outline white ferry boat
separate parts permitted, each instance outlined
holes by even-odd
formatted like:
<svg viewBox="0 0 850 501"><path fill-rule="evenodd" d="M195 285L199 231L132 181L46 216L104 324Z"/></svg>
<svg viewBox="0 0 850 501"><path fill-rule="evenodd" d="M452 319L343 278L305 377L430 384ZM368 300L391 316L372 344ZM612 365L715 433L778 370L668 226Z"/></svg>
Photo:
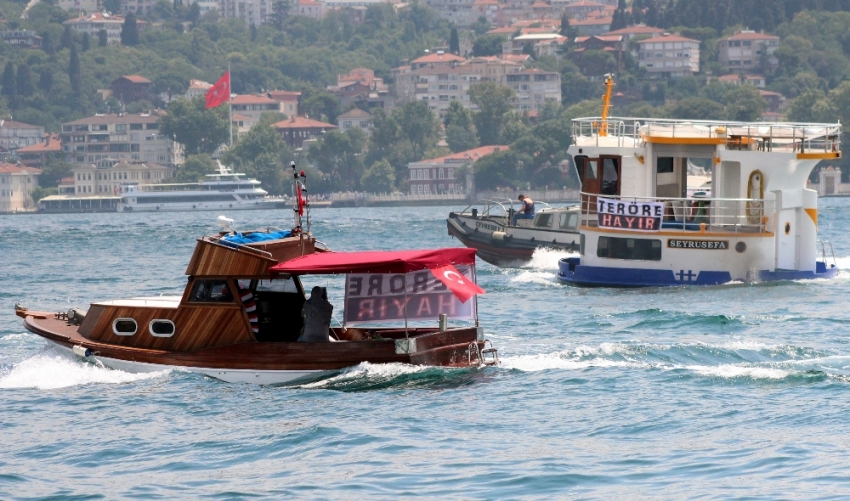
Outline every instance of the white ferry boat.
<svg viewBox="0 0 850 501"><path fill-rule="evenodd" d="M838 272L831 244L818 241L817 192L805 188L808 176L819 160L840 158L841 125L816 123L753 123L641 118L607 118L607 102L602 117L573 119L571 152L581 181L580 256L560 259L558 278L565 283L593 286L660 286L689 284L710 285L734 281L751 282L835 277ZM711 190L698 191L688 190L688 164L698 160L709 166Z"/></svg>
<svg viewBox="0 0 850 501"><path fill-rule="evenodd" d="M268 192L259 187L261 182L255 179L247 179L243 173L236 173L219 163L219 172L207 175L205 180L195 183L185 183L134 185L129 185L124 188L117 208L118 212L147 211L171 211L268 209L281 207L286 203L283 198L269 197Z"/></svg>

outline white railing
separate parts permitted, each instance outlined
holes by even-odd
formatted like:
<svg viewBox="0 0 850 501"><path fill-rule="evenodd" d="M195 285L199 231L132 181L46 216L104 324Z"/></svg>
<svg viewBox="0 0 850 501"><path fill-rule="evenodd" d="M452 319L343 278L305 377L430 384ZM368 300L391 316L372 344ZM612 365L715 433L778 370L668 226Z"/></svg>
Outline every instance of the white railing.
<svg viewBox="0 0 850 501"><path fill-rule="evenodd" d="M811 123L796 123L744 122L612 117L604 121L599 116L572 119L573 145L601 144L610 145L614 140L618 147L635 145L648 138L685 138L725 145L728 150L771 151L805 153L836 153L840 151L841 124Z"/></svg>
<svg viewBox="0 0 850 501"><path fill-rule="evenodd" d="M598 228L597 198L623 201L627 203L658 202L665 204L661 226L662 231L680 231L687 234L721 232L759 233L770 232L774 230L775 201L762 199L695 198L639 197L604 195L582 193L581 209L583 226Z"/></svg>

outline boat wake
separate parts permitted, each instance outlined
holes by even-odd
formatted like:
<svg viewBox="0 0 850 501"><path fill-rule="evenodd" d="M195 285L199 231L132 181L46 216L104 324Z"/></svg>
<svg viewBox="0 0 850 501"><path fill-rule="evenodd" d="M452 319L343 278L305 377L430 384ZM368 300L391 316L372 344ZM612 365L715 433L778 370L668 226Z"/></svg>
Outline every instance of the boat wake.
<svg viewBox="0 0 850 501"><path fill-rule="evenodd" d="M72 358L58 353L51 349L47 349L42 352L19 362L6 371L0 372L0 389L30 388L39 389L54 389L98 383L105 384L121 384L158 378L171 371L167 370L158 372L139 374L110 369Z"/></svg>
<svg viewBox="0 0 850 501"><path fill-rule="evenodd" d="M729 380L733 382L763 381L808 382L830 379L843 382L850 380L848 369L850 354L832 353L799 346L769 344L751 340L737 340L714 345L701 343L681 343L667 345L634 343L604 343L595 347L579 346L571 349L550 353L503 356L501 368L521 372L558 371L585 371L603 369L656 371L663 377Z"/></svg>
<svg viewBox="0 0 850 501"><path fill-rule="evenodd" d="M334 373L324 375L320 378L306 382L302 381L297 384L285 386L307 389L326 389L347 392L356 392L391 389L440 389L453 388L473 384L477 379L478 370L466 368L461 369L441 367L409 365L400 363L376 364L366 362Z"/></svg>

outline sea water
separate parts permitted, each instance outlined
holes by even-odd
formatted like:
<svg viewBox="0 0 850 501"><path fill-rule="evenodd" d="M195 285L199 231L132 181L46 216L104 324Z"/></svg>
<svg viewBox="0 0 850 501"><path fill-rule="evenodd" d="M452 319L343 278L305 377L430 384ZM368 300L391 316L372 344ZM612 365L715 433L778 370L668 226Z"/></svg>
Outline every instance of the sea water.
<svg viewBox="0 0 850 501"><path fill-rule="evenodd" d="M480 262L478 280L488 293L479 299L480 321L501 355L501 367L462 369L364 364L287 386L230 384L177 369L139 375L102 368L58 351L25 330L12 310L16 301L32 309L63 311L103 299L180 294L186 282L185 269L197 238L215 230L216 212L144 214L130 213L0 216L0 499L298 499L429 498L479 499L792 498L850 498L850 272L833 280L641 289L589 289L560 284L555 277L561 252L540 249L526 266L500 269ZM460 245L446 234L445 219L451 207L323 209L313 211L313 233L335 250L402 249ZM850 199L820 200L820 239L833 241L839 266L850 268ZM237 229L290 225L291 210L233 212ZM341 309L341 280L322 278L337 309Z"/></svg>

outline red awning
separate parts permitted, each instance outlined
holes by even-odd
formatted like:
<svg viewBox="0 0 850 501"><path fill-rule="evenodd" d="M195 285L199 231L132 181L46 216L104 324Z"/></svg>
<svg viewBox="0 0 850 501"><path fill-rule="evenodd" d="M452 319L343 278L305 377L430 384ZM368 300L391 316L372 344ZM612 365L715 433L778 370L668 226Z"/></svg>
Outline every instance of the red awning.
<svg viewBox="0 0 850 501"><path fill-rule="evenodd" d="M393 251L343 252L331 252L317 253L288 260L271 267L269 271L274 275L284 273L296 275L313 274L374 273L404 273L428 269L433 269L451 265L475 263L475 249L463 248L446 248L440 249Z"/></svg>

